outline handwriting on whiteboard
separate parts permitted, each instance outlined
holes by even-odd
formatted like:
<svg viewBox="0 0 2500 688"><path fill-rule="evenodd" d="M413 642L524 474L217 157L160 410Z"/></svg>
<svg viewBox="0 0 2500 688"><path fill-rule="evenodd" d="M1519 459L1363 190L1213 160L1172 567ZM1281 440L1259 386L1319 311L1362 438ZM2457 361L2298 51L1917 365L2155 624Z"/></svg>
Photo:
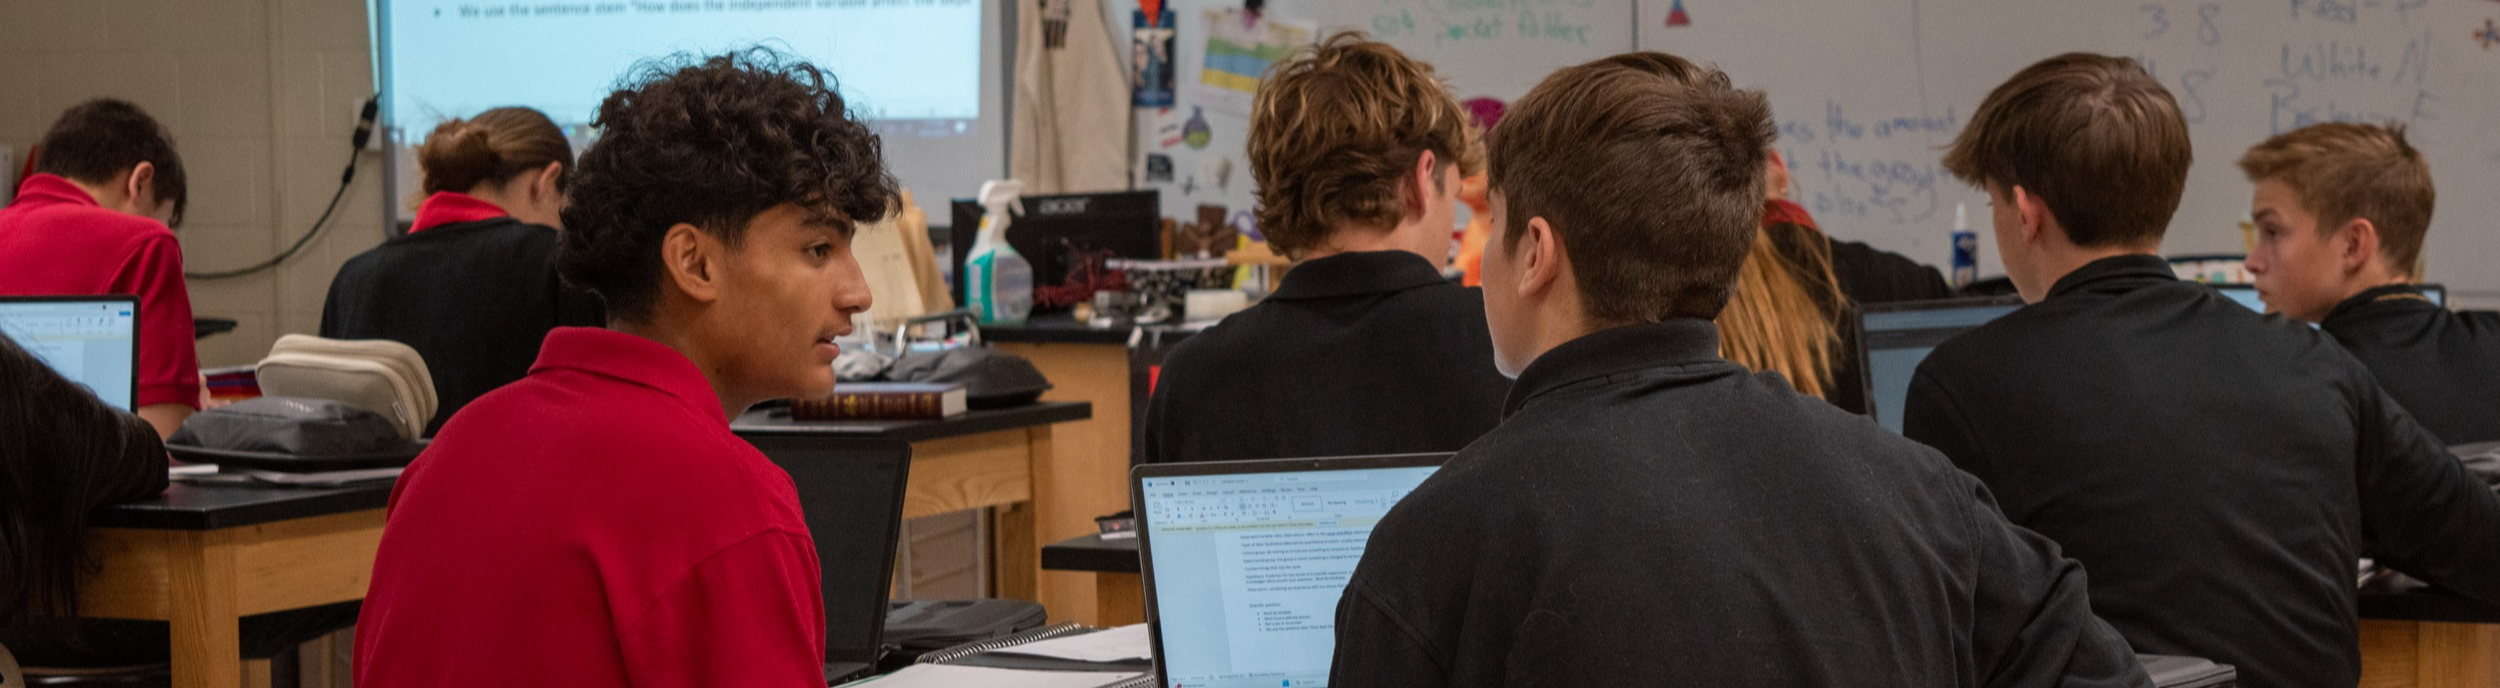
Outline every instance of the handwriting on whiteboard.
<svg viewBox="0 0 2500 688"><path fill-rule="evenodd" d="M1897 146L1865 145L1900 138L1924 142L1950 140L1963 126L1956 109L1949 108L1940 114L1887 113L1869 118L1855 117L1843 103L1826 99L1820 120L1786 119L1779 122L1782 149L1791 167L1797 200L1816 216L1864 219L1900 225L1922 223L1934 219L1942 206L1938 186L1953 181L1940 164L1941 153L1913 158L1890 156L1868 151L1900 150Z"/></svg>
<svg viewBox="0 0 2500 688"><path fill-rule="evenodd" d="M1593 22L1589 15L1595 0L1374 0L1379 7L1369 24L1373 37L1384 40L1430 40L1437 46L1472 43L1518 42L1587 45Z"/></svg>

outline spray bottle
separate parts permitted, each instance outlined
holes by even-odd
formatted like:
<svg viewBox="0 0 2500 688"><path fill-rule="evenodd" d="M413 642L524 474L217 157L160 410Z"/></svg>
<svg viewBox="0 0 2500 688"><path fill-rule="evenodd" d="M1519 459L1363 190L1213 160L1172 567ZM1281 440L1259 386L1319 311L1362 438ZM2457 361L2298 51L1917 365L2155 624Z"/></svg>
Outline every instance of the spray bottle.
<svg viewBox="0 0 2500 688"><path fill-rule="evenodd" d="M1005 233L1012 218L1012 207L1021 196L1021 182L1014 180L995 180L984 183L977 198L985 209L974 244L964 266L965 293L969 307L982 324L1021 324L1028 318L1033 298L1033 275L1029 262L1020 256L1006 239Z"/></svg>
<svg viewBox="0 0 2500 688"><path fill-rule="evenodd" d="M1977 279L1978 265L1978 236L1970 228L1967 217L1967 204L1957 202L1952 235L1952 285L1958 289L1968 286Z"/></svg>

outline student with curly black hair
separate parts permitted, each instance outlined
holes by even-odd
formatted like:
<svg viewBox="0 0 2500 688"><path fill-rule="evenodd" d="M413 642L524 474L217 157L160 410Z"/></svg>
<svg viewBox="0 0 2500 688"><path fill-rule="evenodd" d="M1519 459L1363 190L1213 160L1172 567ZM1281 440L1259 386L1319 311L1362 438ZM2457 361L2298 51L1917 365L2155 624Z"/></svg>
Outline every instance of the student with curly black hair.
<svg viewBox="0 0 2500 688"><path fill-rule="evenodd" d="M896 207L896 184L882 166L879 139L847 112L829 74L763 49L696 59L683 56L637 66L596 112L602 138L579 158L557 261L565 280L598 294L608 306L609 329L565 328L550 332L528 377L476 400L450 420L397 484L359 630L354 664L359 687L454 685L486 677L499 685L824 686L824 633L816 555L788 475L730 432L727 419L760 400L829 394L834 343L871 299L848 244L855 229Z"/></svg>

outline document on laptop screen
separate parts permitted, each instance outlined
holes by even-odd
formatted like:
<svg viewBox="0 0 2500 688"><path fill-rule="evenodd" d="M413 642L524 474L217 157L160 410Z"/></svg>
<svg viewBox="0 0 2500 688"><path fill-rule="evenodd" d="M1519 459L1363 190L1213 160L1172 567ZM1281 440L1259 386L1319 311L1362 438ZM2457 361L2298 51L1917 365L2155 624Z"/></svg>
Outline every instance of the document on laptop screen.
<svg viewBox="0 0 2500 688"><path fill-rule="evenodd" d="M1428 466L1153 478L1143 486L1151 546L1164 662L1172 685L1218 688L1325 686L1333 654L1335 609L1375 526L1390 508L1437 468Z"/></svg>

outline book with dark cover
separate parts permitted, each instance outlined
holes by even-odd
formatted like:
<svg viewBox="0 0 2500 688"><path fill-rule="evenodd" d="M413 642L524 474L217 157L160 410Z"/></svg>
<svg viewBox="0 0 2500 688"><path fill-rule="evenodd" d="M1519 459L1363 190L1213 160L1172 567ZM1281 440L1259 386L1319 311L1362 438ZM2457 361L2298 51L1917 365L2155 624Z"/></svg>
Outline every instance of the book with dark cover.
<svg viewBox="0 0 2500 688"><path fill-rule="evenodd" d="M937 420L965 413L968 409L966 389L961 385L914 383L838 383L833 394L825 399L792 401L791 416L797 420Z"/></svg>

